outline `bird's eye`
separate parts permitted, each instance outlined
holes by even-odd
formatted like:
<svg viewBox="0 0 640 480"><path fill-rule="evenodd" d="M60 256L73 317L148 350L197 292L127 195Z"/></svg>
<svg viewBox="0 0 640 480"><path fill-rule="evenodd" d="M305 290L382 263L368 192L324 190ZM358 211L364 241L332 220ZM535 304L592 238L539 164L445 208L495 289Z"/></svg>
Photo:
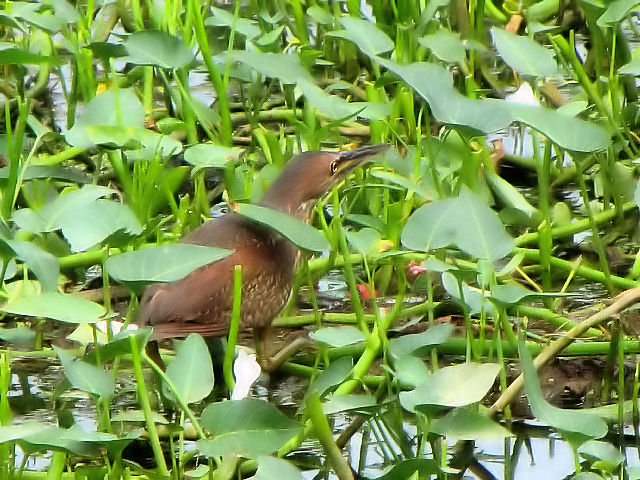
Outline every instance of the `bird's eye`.
<svg viewBox="0 0 640 480"><path fill-rule="evenodd" d="M331 175L335 174L337 172L338 168L338 160L331 162L330 167L330 171Z"/></svg>

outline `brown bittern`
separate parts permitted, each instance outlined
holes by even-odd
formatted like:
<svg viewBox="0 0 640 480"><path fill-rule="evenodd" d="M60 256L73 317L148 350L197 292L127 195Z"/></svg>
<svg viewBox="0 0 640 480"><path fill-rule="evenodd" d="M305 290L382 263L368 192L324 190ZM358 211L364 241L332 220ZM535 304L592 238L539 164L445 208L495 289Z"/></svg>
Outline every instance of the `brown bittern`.
<svg viewBox="0 0 640 480"><path fill-rule="evenodd" d="M296 246L276 231L235 213L229 213L221 217L208 221L184 237L183 243L230 249L235 252L225 258L197 269L182 279L173 282L153 284L147 287L142 297L140 309L140 324L153 326L153 339L184 337L193 332L209 337L223 336L228 332L231 315L233 295L233 275L235 264L242 267L242 290L241 327L253 327L262 336L289 299L300 254ZM306 222L310 221L311 213L317 201L348 175L354 169L388 148L387 144L361 147L347 152L314 151L301 153L292 158L265 193L261 205L283 212Z"/></svg>

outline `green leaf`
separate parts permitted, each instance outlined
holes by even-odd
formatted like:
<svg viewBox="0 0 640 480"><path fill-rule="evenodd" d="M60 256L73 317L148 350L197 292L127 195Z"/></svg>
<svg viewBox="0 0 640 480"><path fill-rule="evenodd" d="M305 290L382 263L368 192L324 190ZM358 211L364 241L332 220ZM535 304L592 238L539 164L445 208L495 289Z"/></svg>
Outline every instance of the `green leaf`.
<svg viewBox="0 0 640 480"><path fill-rule="evenodd" d="M393 339L389 342L389 353L396 359L409 355L423 355L432 348L445 342L452 332L454 327L449 323L444 323L433 326L424 332L417 334L402 335L401 337Z"/></svg>
<svg viewBox="0 0 640 480"><path fill-rule="evenodd" d="M38 54L22 49L13 47L11 48L4 48L0 49L0 65L8 65L13 64L17 65L34 64L52 64L58 66L64 64L64 60L62 58Z"/></svg>
<svg viewBox="0 0 640 480"><path fill-rule="evenodd" d="M322 408L325 415L329 415L341 412L358 412L367 411L371 413L378 408L377 402L373 395L366 393L368 394L354 394L332 395L328 395L323 403Z"/></svg>
<svg viewBox="0 0 640 480"><path fill-rule="evenodd" d="M309 333L309 337L316 342L323 343L332 347L342 347L363 342L367 339L359 329L352 326L339 326L337 327L329 327L321 328L313 332Z"/></svg>
<svg viewBox="0 0 640 480"><path fill-rule="evenodd" d="M302 80L313 81L310 74L302 65L298 56L294 54L274 53L264 53L253 51L233 51L228 53L231 58L247 65L262 75L280 80L283 84L296 84Z"/></svg>
<svg viewBox="0 0 640 480"><path fill-rule="evenodd" d="M53 348L57 355L64 369L65 375L71 384L76 388L103 398L109 397L113 394L115 387L115 383L111 375L99 367L75 358L63 349L53 346Z"/></svg>
<svg viewBox="0 0 640 480"><path fill-rule="evenodd" d="M234 163L242 153L243 149L210 144L198 144L190 147L184 152L184 157L185 161L194 166L194 173L202 169L213 168L223 169Z"/></svg>
<svg viewBox="0 0 640 480"><path fill-rule="evenodd" d="M408 479L412 478L416 472L420 472L418 478L428 478L436 474L441 471L435 461L431 459L419 458L410 458L412 459L398 461L394 462L392 467L383 475L376 478L376 480L391 480Z"/></svg>
<svg viewBox="0 0 640 480"><path fill-rule="evenodd" d="M627 75L640 76L640 55L636 55L632 57L631 61L624 65L618 69L618 74Z"/></svg>
<svg viewBox="0 0 640 480"><path fill-rule="evenodd" d="M300 89L309 103L320 112L332 120L339 120L348 118L354 116L366 108L366 106L349 103L342 98L336 95L328 95L311 80L301 79L297 85Z"/></svg>
<svg viewBox="0 0 640 480"><path fill-rule="evenodd" d="M213 434L212 438L198 441L197 446L200 452L207 456L233 455L250 458L273 453L288 441L302 431L302 425L283 416L273 405L263 400L249 397L238 401L233 400L211 404L203 410L201 422L203 426Z"/></svg>
<svg viewBox="0 0 640 480"><path fill-rule="evenodd" d="M207 26L227 26L233 29L238 33L244 36L250 41L262 33L258 25L255 21L244 18L237 18L231 13L219 8L211 7L212 16L205 19L204 24Z"/></svg>
<svg viewBox="0 0 640 480"><path fill-rule="evenodd" d="M601 27L610 27L623 20L630 10L639 4L638 0L614 0L613 2L609 3L605 11L597 20L597 25Z"/></svg>
<svg viewBox="0 0 640 480"><path fill-rule="evenodd" d="M431 50L436 57L443 61L450 63L462 63L465 59L465 49L460 37L460 33L455 33L445 29L441 29L434 33L423 37L419 39L420 44Z"/></svg>
<svg viewBox="0 0 640 480"><path fill-rule="evenodd" d="M493 261L508 255L514 249L514 240L505 230L496 213L487 206L482 199L465 187L463 187L458 198L439 200L422 206L413 213L406 223L401 236L402 244L408 248L427 252L431 250L455 244L463 251L477 257Z"/></svg>
<svg viewBox="0 0 640 480"><path fill-rule="evenodd" d="M430 374L425 363L420 358L412 356L402 356L394 360L393 364L394 368L394 375L399 381L407 384L415 388L426 380Z"/></svg>
<svg viewBox="0 0 640 480"><path fill-rule="evenodd" d="M162 31L154 30L143 30L132 33L127 39L124 45L129 55L124 58L127 62L140 65L151 65L169 69L178 69L187 65L193 61L194 56L189 46L177 37Z"/></svg>
<svg viewBox="0 0 640 480"><path fill-rule="evenodd" d="M553 50L546 49L529 37L519 36L511 33L502 28L493 27L491 31L494 43L499 54L502 58L512 69L517 71L520 75L541 76L553 75L559 70L553 56Z"/></svg>
<svg viewBox="0 0 640 480"><path fill-rule="evenodd" d="M575 448L587 440L600 438L607 434L608 428L604 419L595 413L575 410L565 410L550 405L544 398L533 361L522 340L518 345L519 355L525 382L525 388L532 412L538 420L559 430Z"/></svg>
<svg viewBox="0 0 640 480"><path fill-rule="evenodd" d="M12 219L19 227L35 233L54 231L63 228L65 219L72 218L78 210L102 197L116 193L113 189L99 185L87 184L81 188L58 196L55 200L49 202L42 208L36 212L30 209L22 209L18 210L12 215Z"/></svg>
<svg viewBox="0 0 640 480"><path fill-rule="evenodd" d="M236 210L237 213L273 229L277 231L296 245L302 249L310 251L321 252L329 248L329 244L324 235L310 225L284 213L266 207L249 204L238 204Z"/></svg>
<svg viewBox="0 0 640 480"><path fill-rule="evenodd" d="M366 20L349 16L339 17L339 21L345 29L343 30L328 32L324 35L342 38L352 42L364 53L371 55L378 55L390 51L394 49L394 43L387 35L374 24Z"/></svg>
<svg viewBox="0 0 640 480"><path fill-rule="evenodd" d="M376 56L374 60L400 77L420 95L427 101L435 118L440 121L447 124L465 126L481 132L488 133L503 129L511 123L513 117L505 107L505 102L494 100L476 100L468 98L459 93L453 86L453 80L450 72L435 64L418 62L408 65L402 65Z"/></svg>
<svg viewBox="0 0 640 480"><path fill-rule="evenodd" d="M353 368L353 359L350 357L344 357L333 361L312 381L307 390L306 395L310 395L315 394L321 397L331 388L340 384L348 378Z"/></svg>
<svg viewBox="0 0 640 480"><path fill-rule="evenodd" d="M377 253L381 252L379 247L381 240L380 234L375 230L371 228L363 228L357 232L347 232L347 239L348 241L355 251L364 255Z"/></svg>
<svg viewBox="0 0 640 480"><path fill-rule="evenodd" d="M252 480L302 480L302 473L296 467L286 460L271 456L264 456L262 455L257 457L257 464L258 466L256 474L252 478Z"/></svg>
<svg viewBox="0 0 640 480"><path fill-rule="evenodd" d="M136 290L147 283L156 282L169 282L181 279L196 269L228 256L233 251L188 244L174 244L170 245L155 246L110 257L106 262L106 267L109 275L117 281L127 285Z"/></svg>
<svg viewBox="0 0 640 480"><path fill-rule="evenodd" d="M576 152L591 152L606 149L610 142L610 136L605 129L596 124L562 114L556 111L539 106L535 106L512 103L506 103L508 109L512 114L515 120L523 123L542 133L562 148Z"/></svg>
<svg viewBox="0 0 640 480"><path fill-rule="evenodd" d="M43 290L49 291L53 291L57 290L57 283L60 266L59 261L56 257L42 249L34 243L15 240L5 240L0 238L0 242L8 246L16 255L21 260L33 271L42 286Z"/></svg>
<svg viewBox="0 0 640 480"><path fill-rule="evenodd" d="M592 469L602 470L607 472L611 475L615 474L620 465L625 461L625 456L620 450L608 442L591 440L586 442L578 448L578 454L583 457L589 460L592 464Z"/></svg>
<svg viewBox="0 0 640 480"><path fill-rule="evenodd" d="M73 126L65 135L66 142L73 146L85 148L93 148L96 144L93 139L99 131L99 126L130 127L142 128L144 124L144 109L133 89L119 89L118 91L108 90L94 97L86 106L83 112L76 121ZM107 143L108 138L99 138L97 139ZM120 140L116 138L114 142L119 145Z"/></svg>
<svg viewBox="0 0 640 480"><path fill-rule="evenodd" d="M0 339L13 344L24 345L32 345L36 337L36 333L29 328L25 327L17 327L13 328L0 328Z"/></svg>
<svg viewBox="0 0 640 480"><path fill-rule="evenodd" d="M167 368L166 373L180 395L187 404L199 401L207 397L212 391L214 384L213 366L210 353L204 340L199 334L191 333L176 349L176 356ZM174 398L172 393L167 386L163 384L163 392L169 398Z"/></svg>
<svg viewBox="0 0 640 480"><path fill-rule="evenodd" d="M430 431L447 437L448 440L452 439L465 440L478 440L502 438L513 436L507 429L486 416L478 413L476 408L463 408L454 408L442 418L434 419L429 425Z"/></svg>
<svg viewBox="0 0 640 480"><path fill-rule="evenodd" d="M102 320L106 312L103 306L79 296L54 292L49 292L36 295L32 295L20 297L11 300L1 308L2 311L18 315L48 318L69 323L95 323Z"/></svg>
<svg viewBox="0 0 640 480"><path fill-rule="evenodd" d="M123 233L129 236L136 236L142 233L142 226L128 206L107 200L98 200L79 209L73 217L65 218L62 227L63 234L68 241L73 252L84 251L117 233Z"/></svg>
<svg viewBox="0 0 640 480"><path fill-rule="evenodd" d="M476 403L481 401L491 388L500 369L499 365L490 363L480 364L468 362L462 364L449 366L438 369L433 373L419 386L414 390L399 393L400 404L409 411L415 411L416 407L421 406L459 407Z"/></svg>
<svg viewBox="0 0 640 480"><path fill-rule="evenodd" d="M491 297L495 300L508 305L514 305L519 303L525 299L547 297L559 297L570 296L573 294L567 293L539 292L531 291L518 285L493 285L491 288Z"/></svg>
<svg viewBox="0 0 640 480"><path fill-rule="evenodd" d="M34 421L28 420L26 422L14 425L0 426L0 443L4 443L19 440L30 435L39 433L50 428L50 426Z"/></svg>

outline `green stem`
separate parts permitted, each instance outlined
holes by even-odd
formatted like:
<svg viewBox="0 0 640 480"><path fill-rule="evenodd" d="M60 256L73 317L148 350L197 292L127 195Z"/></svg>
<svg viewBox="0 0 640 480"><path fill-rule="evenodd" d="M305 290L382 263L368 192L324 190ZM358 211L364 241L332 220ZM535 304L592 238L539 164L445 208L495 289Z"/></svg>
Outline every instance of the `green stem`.
<svg viewBox="0 0 640 480"><path fill-rule="evenodd" d="M242 299L242 269L241 265L236 265L234 269L233 298L232 311L227 344L224 360L223 369L224 380L230 393L235 385L233 374L233 364L240 323Z"/></svg>

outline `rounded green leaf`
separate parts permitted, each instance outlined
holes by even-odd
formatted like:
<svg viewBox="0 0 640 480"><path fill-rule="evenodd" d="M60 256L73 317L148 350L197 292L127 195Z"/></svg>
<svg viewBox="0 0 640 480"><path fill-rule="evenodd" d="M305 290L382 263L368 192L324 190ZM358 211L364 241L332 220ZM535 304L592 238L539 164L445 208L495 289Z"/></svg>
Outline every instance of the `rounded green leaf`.
<svg viewBox="0 0 640 480"><path fill-rule="evenodd" d="M109 397L113 394L115 387L114 378L100 367L75 358L63 349L53 346L53 348L57 355L64 369L65 376L74 387L80 390L102 397Z"/></svg>
<svg viewBox="0 0 640 480"><path fill-rule="evenodd" d="M23 296L11 301L2 307L1 310L16 315L29 316L47 318L69 323L95 323L102 320L106 312L103 306L79 296L52 292L35 295Z"/></svg>
<svg viewBox="0 0 640 480"><path fill-rule="evenodd" d="M456 408L447 413L444 417L435 419L429 424L429 431L448 437L446 439L473 440L477 440L501 438L512 436L511 432L485 415L479 414L476 408Z"/></svg>
<svg viewBox="0 0 640 480"><path fill-rule="evenodd" d="M561 409L551 405L545 400L531 355L522 341L518 343L518 348L520 360L524 377L525 388L532 412L538 420L559 430L570 435L569 441L575 440L578 445L589 439L595 439L600 438L607 434L608 428L607 424L603 418L594 412Z"/></svg>
<svg viewBox="0 0 640 480"><path fill-rule="evenodd" d="M323 343L332 347L341 347L363 342L367 339L365 336L359 329L352 326L340 326L336 327L328 327L322 328L310 333L309 337L316 342Z"/></svg>
<svg viewBox="0 0 640 480"><path fill-rule="evenodd" d="M107 272L116 280L131 287L135 290L147 283L156 282L169 282L181 279L196 269L225 257L233 252L229 250L186 244L173 244L169 245L155 246L132 252L128 252L109 258L106 263Z"/></svg>
<svg viewBox="0 0 640 480"><path fill-rule="evenodd" d="M166 374L172 382L178 393L186 403L194 403L207 397L213 389L214 383L213 367L210 353L204 340L200 335L192 333L182 342L177 346L175 359L167 366ZM164 394L170 398L175 398L165 383L163 387Z"/></svg>
<svg viewBox="0 0 640 480"><path fill-rule="evenodd" d="M409 334L393 339L389 343L389 352L394 358L398 359L404 356L413 354L418 355L424 355L430 349L445 342L452 332L454 328L452 324L448 323L443 323L433 326L424 332L417 334Z"/></svg>
<svg viewBox="0 0 640 480"><path fill-rule="evenodd" d="M326 250L330 245L324 235L310 225L284 213L266 207L249 204L238 204L236 210L237 213L269 227L277 231L287 238L293 243L304 250L319 252Z"/></svg>
<svg viewBox="0 0 640 480"><path fill-rule="evenodd" d="M265 76L278 79L285 84L296 84L302 80L307 80L312 81L311 75L302 65L298 56L294 54L274 53L263 53L255 51L233 51L228 53L231 58L247 65L262 75Z"/></svg>
<svg viewBox="0 0 640 480"><path fill-rule="evenodd" d="M242 154L243 150L239 148L227 147L219 145L207 144L198 144L190 147L184 152L184 157L185 161L194 166L196 170L207 168L216 168L221 169L225 168L235 161Z"/></svg>
<svg viewBox="0 0 640 480"><path fill-rule="evenodd" d="M348 16L342 16L339 20L345 30L334 31L326 33L326 35L345 39L355 43L358 48L364 53L371 55L378 55L393 50L394 44L390 38L372 22L359 18Z"/></svg>
<svg viewBox="0 0 640 480"><path fill-rule="evenodd" d="M481 364L470 362L441 368L430 375L424 382L413 391L399 393L400 404L409 411L415 411L417 406L461 407L481 401L493 385L500 368L498 364L487 363Z"/></svg>
<svg viewBox="0 0 640 480"><path fill-rule="evenodd" d="M465 59L465 49L460 37L460 33L455 33L448 30L441 29L434 33L423 37L419 39L420 44L432 51L434 55L445 62L454 63L462 63Z"/></svg>
<svg viewBox="0 0 640 480"><path fill-rule="evenodd" d="M179 38L162 31L152 30L141 30L130 35L124 45L128 53L128 57L125 57L128 62L141 65L152 65L168 69L177 69L185 66L192 62L194 56L190 48Z"/></svg>
<svg viewBox="0 0 640 480"><path fill-rule="evenodd" d="M292 438L300 433L302 429L302 425L287 418L272 405L264 400L249 397L241 400L233 400L211 404L203 411L201 422L203 426L213 434L212 438L198 441L197 445L200 452L209 457L214 456L233 455L251 458L261 455L266 455L274 452Z"/></svg>
<svg viewBox="0 0 640 480"><path fill-rule="evenodd" d="M529 37L519 36L500 28L494 27L491 31L494 43L499 54L508 65L522 75L539 76L551 75L557 72L557 65L553 57L553 50L546 49Z"/></svg>
<svg viewBox="0 0 640 480"><path fill-rule="evenodd" d="M116 92L108 90L94 97L86 106L83 112L76 121L73 126L65 135L66 141L73 146L85 148L93 148L96 144L93 137L99 132L95 127L104 126L127 127L144 127L144 109L133 89L121 89ZM113 139L113 143L118 144L123 140L119 137ZM103 136L98 140L108 143L109 138ZM116 130L114 134L120 131Z"/></svg>
<svg viewBox="0 0 640 480"><path fill-rule="evenodd" d="M271 456L258 456L257 461L258 468L256 473L252 480L302 480L302 474L300 470L286 460Z"/></svg>
<svg viewBox="0 0 640 480"><path fill-rule="evenodd" d="M435 118L444 123L455 125L467 126L481 132L488 133L503 129L513 121L510 113L505 107L505 102L494 100L476 100L465 97L454 88L451 73L442 67L434 64L420 62L407 65L402 65L376 56L374 60L400 77L420 95L427 101Z"/></svg>

